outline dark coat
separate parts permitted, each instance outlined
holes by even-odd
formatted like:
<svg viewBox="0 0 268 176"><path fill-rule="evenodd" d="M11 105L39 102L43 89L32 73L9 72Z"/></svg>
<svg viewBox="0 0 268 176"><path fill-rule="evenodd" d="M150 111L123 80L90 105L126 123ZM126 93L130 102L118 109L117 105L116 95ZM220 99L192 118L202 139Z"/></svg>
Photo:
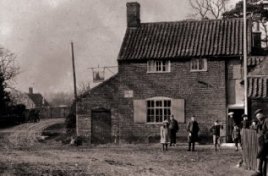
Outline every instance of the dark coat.
<svg viewBox="0 0 268 176"><path fill-rule="evenodd" d="M259 122L257 126L258 140L258 149L257 158L265 159L268 155L268 118L265 118L265 119Z"/></svg>
<svg viewBox="0 0 268 176"><path fill-rule="evenodd" d="M268 118L263 119L265 120L260 121L257 125L257 131L260 141L259 139L259 143L268 143Z"/></svg>
<svg viewBox="0 0 268 176"><path fill-rule="evenodd" d="M250 126L250 122L247 120L243 120L241 123L241 128L246 129L248 129Z"/></svg>
<svg viewBox="0 0 268 176"><path fill-rule="evenodd" d="M191 134L188 138L188 142L196 142L198 138L199 127L198 122L194 121L190 121L187 126L187 131Z"/></svg>
<svg viewBox="0 0 268 176"><path fill-rule="evenodd" d="M170 121L169 125L169 129L173 132L177 132L179 129L178 123L177 120L174 119Z"/></svg>
<svg viewBox="0 0 268 176"><path fill-rule="evenodd" d="M212 135L220 136L220 129L224 128L222 127L224 126L217 124L219 125L213 125L210 129L210 133L211 131Z"/></svg>
<svg viewBox="0 0 268 176"><path fill-rule="evenodd" d="M178 122L174 119L172 120L171 120L169 125L170 135L170 139L171 145L172 143L176 144L176 133L177 133L179 129Z"/></svg>

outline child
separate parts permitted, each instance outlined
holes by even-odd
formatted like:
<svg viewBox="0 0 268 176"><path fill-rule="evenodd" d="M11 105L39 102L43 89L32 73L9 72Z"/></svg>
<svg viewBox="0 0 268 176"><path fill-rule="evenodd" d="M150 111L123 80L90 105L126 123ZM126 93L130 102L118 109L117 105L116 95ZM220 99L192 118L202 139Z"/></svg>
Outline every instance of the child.
<svg viewBox="0 0 268 176"><path fill-rule="evenodd" d="M257 131L258 126L256 122L257 121L252 121L252 123L250 127L250 129Z"/></svg>
<svg viewBox="0 0 268 176"><path fill-rule="evenodd" d="M213 137L213 142L215 149L216 152L217 150L217 146L219 150L220 148L220 131L223 127L223 126L219 124L218 120L217 120L213 123L215 124L211 127L210 132L212 133Z"/></svg>
<svg viewBox="0 0 268 176"><path fill-rule="evenodd" d="M232 136L233 138L234 143L235 141L236 151L238 151L238 144L240 143L241 146L241 140L240 129L238 125L236 124L235 123Z"/></svg>
<svg viewBox="0 0 268 176"><path fill-rule="evenodd" d="M168 150L169 136L168 121L164 120L166 121L163 121L163 124L160 128L160 137L161 139L160 140L161 145L162 143L163 151L166 149L166 151Z"/></svg>

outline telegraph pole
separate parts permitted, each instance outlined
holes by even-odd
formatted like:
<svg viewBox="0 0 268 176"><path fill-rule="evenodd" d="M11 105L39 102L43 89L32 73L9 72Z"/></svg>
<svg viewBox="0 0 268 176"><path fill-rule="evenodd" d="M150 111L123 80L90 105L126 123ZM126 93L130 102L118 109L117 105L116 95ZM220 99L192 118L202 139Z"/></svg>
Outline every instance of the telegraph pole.
<svg viewBox="0 0 268 176"><path fill-rule="evenodd" d="M244 78L244 114L247 114L248 116L248 94L247 90L248 85L247 74L247 22L246 5L246 0L243 0L243 35L243 56Z"/></svg>
<svg viewBox="0 0 268 176"><path fill-rule="evenodd" d="M78 123L77 108L77 92L76 83L76 79L75 64L74 51L73 42L71 42L72 59L72 61L73 75L74 91L74 103L75 109L76 125L76 136L79 136Z"/></svg>

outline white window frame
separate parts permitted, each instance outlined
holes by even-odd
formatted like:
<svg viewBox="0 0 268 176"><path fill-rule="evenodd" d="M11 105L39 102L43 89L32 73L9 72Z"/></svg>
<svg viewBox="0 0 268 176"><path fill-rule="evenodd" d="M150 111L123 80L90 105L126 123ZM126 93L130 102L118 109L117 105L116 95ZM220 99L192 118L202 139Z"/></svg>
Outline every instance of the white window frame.
<svg viewBox="0 0 268 176"><path fill-rule="evenodd" d="M193 58L192 60L191 58L190 65L190 71L193 72L199 72L206 71L208 70L207 66L208 68L207 63L207 59L205 58ZM200 68L200 64L202 61L204 65L203 64L203 68ZM195 69L194 67L195 65Z"/></svg>
<svg viewBox="0 0 268 176"><path fill-rule="evenodd" d="M147 73L169 73L171 69L170 70L171 65L170 60L148 60L147 63ZM163 65L168 64L165 66Z"/></svg>
<svg viewBox="0 0 268 176"><path fill-rule="evenodd" d="M157 124L162 123L164 119L170 118L170 117L172 113L172 99L167 97L153 97L155 98L146 99L146 123L149 124ZM153 121L149 121L149 110L150 110L154 112L153 115L154 120ZM159 121L155 120L157 119L157 111L162 113ZM153 107L149 107L148 104L149 101L154 102L154 106ZM159 102L160 100L162 104L161 107L157 107L156 104L156 102ZM167 101L169 102L169 106L165 106L165 101ZM166 111L169 114L165 114Z"/></svg>

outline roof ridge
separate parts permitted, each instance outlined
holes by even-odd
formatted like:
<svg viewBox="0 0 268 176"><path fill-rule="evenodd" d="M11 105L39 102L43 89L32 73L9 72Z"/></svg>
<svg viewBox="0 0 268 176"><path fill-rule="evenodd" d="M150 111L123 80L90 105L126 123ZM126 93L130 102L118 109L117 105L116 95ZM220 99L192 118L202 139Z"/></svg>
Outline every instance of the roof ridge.
<svg viewBox="0 0 268 176"><path fill-rule="evenodd" d="M168 24L173 23L196 23L201 22L199 23L207 22L211 22L226 21L243 21L243 19L241 18L233 18L229 19L225 18L226 19L217 19L201 20L188 20L172 21L165 21L149 22L141 22L141 25L156 24L165 24L170 23ZM133 29L132 27L131 29Z"/></svg>

